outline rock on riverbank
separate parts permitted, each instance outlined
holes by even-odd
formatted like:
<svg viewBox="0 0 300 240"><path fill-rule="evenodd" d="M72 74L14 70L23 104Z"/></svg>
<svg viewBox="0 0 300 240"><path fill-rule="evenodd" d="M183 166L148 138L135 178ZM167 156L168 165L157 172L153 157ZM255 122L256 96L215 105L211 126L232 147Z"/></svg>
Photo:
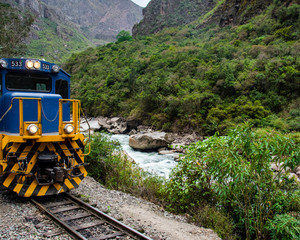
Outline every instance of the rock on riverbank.
<svg viewBox="0 0 300 240"><path fill-rule="evenodd" d="M166 133L162 132L150 132L148 133L140 133L132 135L129 138L129 146L136 150L147 151L160 149L159 148L167 147L170 143L166 138Z"/></svg>
<svg viewBox="0 0 300 240"><path fill-rule="evenodd" d="M120 117L109 118L105 117L98 117L96 118L88 118L87 121L84 119L82 119L81 126L81 132L88 132L89 126L92 133L96 131L106 131L113 134L123 134L127 133L131 130L130 127L125 119Z"/></svg>
<svg viewBox="0 0 300 240"><path fill-rule="evenodd" d="M129 134L130 138L129 143L131 147L137 150L143 151L147 151L170 147L178 152L182 152L182 147L180 146L185 146L197 141L203 140L203 137L196 134L197 133L186 134L170 133L155 131L149 127L141 125L140 126L138 121L132 121L119 117L110 118L104 117L98 117L96 118L88 119L88 123L84 120L82 121L81 126L81 132L88 132L89 126L90 125L91 132L103 131L103 130L113 134Z"/></svg>

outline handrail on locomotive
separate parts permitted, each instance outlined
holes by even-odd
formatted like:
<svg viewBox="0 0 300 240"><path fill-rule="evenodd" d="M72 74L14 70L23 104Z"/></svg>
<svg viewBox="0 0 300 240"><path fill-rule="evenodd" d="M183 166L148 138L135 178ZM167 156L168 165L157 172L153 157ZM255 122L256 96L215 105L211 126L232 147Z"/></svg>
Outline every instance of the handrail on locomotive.
<svg viewBox="0 0 300 240"><path fill-rule="evenodd" d="M11 101L11 105L10 106L0 119L0 123L12 108L14 100L19 100L19 132L20 136L24 136L24 139L36 139L42 136L42 123L41 118L43 113L44 117L50 122L56 119L48 120L44 113L42 103L42 98L17 97L13 97ZM80 118L81 120L80 112L84 117L83 111L81 107L80 101L75 99L59 99L59 104L58 111L57 115L59 116L59 127L58 132L60 136L65 137L74 137L76 133L80 133ZM25 122L23 116L23 100L37 100L38 104L38 118L37 122ZM72 106L71 110L73 118L69 121L63 121L63 106L62 106L64 102L71 102ZM30 124L37 124L38 128L37 134L33 135L34 136L30 135L24 131ZM72 130L72 134L65 134L64 129L69 124L75 127L73 132ZM89 145L89 151L84 155L89 155L90 151L90 143ZM90 126L89 128L89 141L90 139ZM85 145L86 145L88 141L85 141Z"/></svg>

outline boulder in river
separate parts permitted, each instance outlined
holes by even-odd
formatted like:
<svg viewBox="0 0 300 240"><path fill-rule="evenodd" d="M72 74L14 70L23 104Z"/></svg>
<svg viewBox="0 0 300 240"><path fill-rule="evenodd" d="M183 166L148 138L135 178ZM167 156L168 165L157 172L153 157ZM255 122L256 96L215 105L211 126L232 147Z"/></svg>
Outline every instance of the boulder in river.
<svg viewBox="0 0 300 240"><path fill-rule="evenodd" d="M170 142L166 140L166 135L168 135L164 132L148 132L146 133L141 133L135 134L130 136L129 141L129 146L137 150L143 151L147 151L156 150L163 147L167 147Z"/></svg>
<svg viewBox="0 0 300 240"><path fill-rule="evenodd" d="M95 131L99 130L101 126L99 125L98 121L97 121L93 119L89 119L88 122L84 119L82 119L82 121L80 125L80 131L83 133L88 133L90 128L91 134Z"/></svg>
<svg viewBox="0 0 300 240"><path fill-rule="evenodd" d="M108 118L102 117L98 117L98 122L101 127L101 129L108 131L109 133L116 134L123 134L127 132L127 124L126 120L120 117Z"/></svg>

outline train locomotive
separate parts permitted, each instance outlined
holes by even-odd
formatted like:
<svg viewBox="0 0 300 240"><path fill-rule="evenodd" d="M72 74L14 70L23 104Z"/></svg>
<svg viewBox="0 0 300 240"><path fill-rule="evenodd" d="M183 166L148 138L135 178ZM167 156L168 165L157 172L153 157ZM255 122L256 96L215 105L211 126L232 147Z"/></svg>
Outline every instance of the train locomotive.
<svg viewBox="0 0 300 240"><path fill-rule="evenodd" d="M85 136L80 133L80 100L70 99L70 75L54 64L42 60L22 58L1 58L0 63L0 160L0 184L23 197L41 196L58 194L77 187L87 174L84 159L84 149L86 142Z"/></svg>

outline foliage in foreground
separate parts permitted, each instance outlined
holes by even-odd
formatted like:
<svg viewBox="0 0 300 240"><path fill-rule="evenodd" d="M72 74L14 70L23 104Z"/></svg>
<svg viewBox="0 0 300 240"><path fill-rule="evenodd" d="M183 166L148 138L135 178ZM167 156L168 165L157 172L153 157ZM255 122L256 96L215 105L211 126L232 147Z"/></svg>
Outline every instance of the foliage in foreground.
<svg viewBox="0 0 300 240"><path fill-rule="evenodd" d="M282 4L277 5L273 4L262 14L252 19L245 25L221 28L217 26L210 26L204 29L199 28L194 24L182 27L165 29L161 32L154 35L143 37L130 41L123 37L121 41L96 48L90 48L84 52L72 56L65 64L66 70L72 74L73 80L72 91L74 96L80 99L85 110L92 116L113 116L117 115L139 120L144 123L160 129L177 131L192 128L200 133L213 134L217 131L224 133L227 129L246 120L251 121L257 126L269 126L287 131L293 130L300 131L300 116L299 47L300 5L295 3L287 7Z"/></svg>
<svg viewBox="0 0 300 240"><path fill-rule="evenodd" d="M288 136L272 130L254 131L247 125L233 129L227 136L213 136L188 148L188 152L183 161L181 161L173 172L167 185L169 209L182 212L187 212L191 209L204 203L209 205L230 216L235 225L236 233L246 239L268 239L271 235L274 240L279 238L284 233L286 239L294 239L293 236L299 236L300 226L296 224L299 220L300 202L300 183L294 178L290 177L288 169L293 169L300 165L300 146ZM273 171L271 164L278 165L278 172ZM290 222L285 225L281 224L284 220Z"/></svg>
<svg viewBox="0 0 300 240"><path fill-rule="evenodd" d="M233 130L226 136L220 136L216 135L189 147L184 158L173 171L169 180L163 180L154 176L150 176L114 150L121 150L118 144L109 140L107 136L101 134L95 135L92 144L92 154L86 158L90 165L89 174L109 187L131 193L161 204L169 210L178 213L188 213L193 221L202 226L212 228L224 239L297 239L300 229L299 225L300 197L299 182L289 176L287 169L293 169L300 164L300 147L299 134L289 135L272 130L252 130L248 124ZM278 165L278 171L274 172L271 168L271 163Z"/></svg>

